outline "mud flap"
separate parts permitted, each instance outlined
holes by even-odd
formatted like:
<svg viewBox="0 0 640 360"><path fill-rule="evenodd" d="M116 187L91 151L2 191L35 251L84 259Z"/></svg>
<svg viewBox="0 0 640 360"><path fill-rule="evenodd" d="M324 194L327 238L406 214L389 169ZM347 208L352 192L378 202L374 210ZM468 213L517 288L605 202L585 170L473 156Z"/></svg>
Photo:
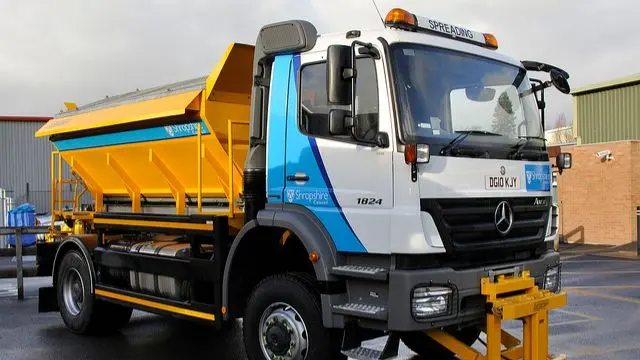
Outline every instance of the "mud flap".
<svg viewBox="0 0 640 360"><path fill-rule="evenodd" d="M45 287L39 288L38 310L40 313L47 312L55 312L59 311L59 308L57 300L57 295L54 287L53 286L49 287Z"/></svg>

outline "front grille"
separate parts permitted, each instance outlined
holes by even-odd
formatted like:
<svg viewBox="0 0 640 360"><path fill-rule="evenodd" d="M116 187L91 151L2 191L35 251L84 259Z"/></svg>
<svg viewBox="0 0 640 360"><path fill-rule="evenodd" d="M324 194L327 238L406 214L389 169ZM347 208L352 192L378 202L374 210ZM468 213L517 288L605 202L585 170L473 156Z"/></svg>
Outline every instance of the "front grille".
<svg viewBox="0 0 640 360"><path fill-rule="evenodd" d="M521 198L501 198L421 199L421 210L431 214L443 240L448 247L455 251L472 251L493 248L522 248L544 241L549 213L551 199L547 197L525 197ZM507 201L513 211L513 224L510 231L506 235L502 235L496 228L495 219L495 214L498 204L503 201Z"/></svg>

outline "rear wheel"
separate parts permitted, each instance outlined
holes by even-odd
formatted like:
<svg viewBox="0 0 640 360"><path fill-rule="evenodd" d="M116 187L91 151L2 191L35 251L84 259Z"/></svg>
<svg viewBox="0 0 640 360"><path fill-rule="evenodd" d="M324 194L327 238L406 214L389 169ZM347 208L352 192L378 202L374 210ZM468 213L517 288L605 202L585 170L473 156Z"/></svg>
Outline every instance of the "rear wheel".
<svg viewBox="0 0 640 360"><path fill-rule="evenodd" d="M427 335L425 332L408 332L400 334L401 340L407 347L424 359L455 359L455 355L450 351ZM445 330L450 334L462 342L469 346L473 345L478 338L481 330L477 327L468 327L457 330Z"/></svg>
<svg viewBox="0 0 640 360"><path fill-rule="evenodd" d="M319 298L307 282L299 277L287 274L270 276L262 281L254 290L250 296L243 322L243 334L246 354L250 360L317 360L329 358L334 359L344 358L339 352L339 344L336 337L329 330L324 328L322 321L322 315Z"/></svg>
<svg viewBox="0 0 640 360"><path fill-rule="evenodd" d="M97 300L92 293L91 285L90 270L87 262L82 254L75 249L65 254L61 261L60 267L58 271L56 290L60 313L66 326L74 333L84 334L114 331L127 323L131 317L132 309L118 305Z"/></svg>

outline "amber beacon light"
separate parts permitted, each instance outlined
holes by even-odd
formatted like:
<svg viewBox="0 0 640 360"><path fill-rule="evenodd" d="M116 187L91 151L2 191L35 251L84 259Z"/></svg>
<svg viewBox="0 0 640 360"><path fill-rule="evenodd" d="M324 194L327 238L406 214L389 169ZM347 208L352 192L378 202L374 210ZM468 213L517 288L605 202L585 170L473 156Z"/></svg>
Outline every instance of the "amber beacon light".
<svg viewBox="0 0 640 360"><path fill-rule="evenodd" d="M417 27L417 20L415 15L403 9L397 8L393 8L395 9L390 10L387 15L385 19L385 24L393 26L397 26L406 28L410 28L412 29Z"/></svg>
<svg viewBox="0 0 640 360"><path fill-rule="evenodd" d="M492 48L497 49L498 47L498 42L496 38L493 34L488 33L484 33L485 42L487 46Z"/></svg>

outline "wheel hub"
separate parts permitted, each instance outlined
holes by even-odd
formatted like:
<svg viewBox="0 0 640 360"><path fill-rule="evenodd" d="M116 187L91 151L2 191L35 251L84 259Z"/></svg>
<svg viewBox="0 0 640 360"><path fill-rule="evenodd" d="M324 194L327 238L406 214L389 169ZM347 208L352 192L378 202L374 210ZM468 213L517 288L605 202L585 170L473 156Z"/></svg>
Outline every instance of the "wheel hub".
<svg viewBox="0 0 640 360"><path fill-rule="evenodd" d="M68 312L73 316L77 316L82 309L84 297L84 284L80 274L77 269L71 267L62 280L62 287L64 304Z"/></svg>
<svg viewBox="0 0 640 360"><path fill-rule="evenodd" d="M302 360L306 358L308 347L308 336L306 326L299 314L294 308L287 304L281 303L277 303L270 306L264 311L260 321L260 343L263 353L267 359L274 360Z"/></svg>
<svg viewBox="0 0 640 360"><path fill-rule="evenodd" d="M291 341L291 335L289 334L289 330L285 328L284 323L277 323L271 327L267 331L267 346L277 355L286 355L286 354L290 347Z"/></svg>

